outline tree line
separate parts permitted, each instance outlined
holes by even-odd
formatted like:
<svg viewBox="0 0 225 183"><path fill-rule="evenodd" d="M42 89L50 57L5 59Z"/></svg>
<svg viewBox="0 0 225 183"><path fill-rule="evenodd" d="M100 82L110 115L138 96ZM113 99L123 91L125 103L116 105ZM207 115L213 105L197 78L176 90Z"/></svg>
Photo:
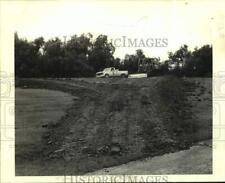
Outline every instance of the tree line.
<svg viewBox="0 0 225 183"><path fill-rule="evenodd" d="M131 73L146 72L149 76L169 74L192 76L212 76L212 47L209 45L205 45L199 48L195 48L193 52L189 50L187 45L181 46L177 51L168 53L168 60L160 61L160 57L147 57L141 49L136 50L136 54L126 54L124 59L116 58L114 57L115 47L109 41L107 35L99 35L95 40L90 33L79 35L81 36L74 35L67 41L63 41L57 37L46 41L41 37L37 38L32 41L28 41L27 39L20 38L16 32L15 35L15 73L17 77L90 77L95 76L95 73L107 67L114 67L123 70L127 70Z"/></svg>

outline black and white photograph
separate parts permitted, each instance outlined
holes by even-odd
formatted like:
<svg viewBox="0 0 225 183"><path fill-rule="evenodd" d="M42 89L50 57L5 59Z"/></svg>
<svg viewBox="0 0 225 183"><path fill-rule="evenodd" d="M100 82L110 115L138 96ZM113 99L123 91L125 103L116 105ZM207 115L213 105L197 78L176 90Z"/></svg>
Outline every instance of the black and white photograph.
<svg viewBox="0 0 225 183"><path fill-rule="evenodd" d="M108 176L113 175L118 176L127 175L130 182L169 182L167 175L213 175L213 149L213 119L214 112L213 102L213 62L215 61L214 50L219 48L214 45L215 30L214 25L223 25L217 29L222 35L225 17L223 13L216 13L220 6L212 7L213 1L172 0L164 1L146 0L104 1L100 0L66 1L59 0L43 1L14 1L6 11L17 17L11 26L13 49L14 94L15 100L14 115L14 172L16 177L25 176ZM147 179L138 180L131 175L153 175ZM110 182L99 179L92 179L87 182ZM70 182L85 181L80 177L80 180L71 180ZM122 181L118 179L111 182Z"/></svg>

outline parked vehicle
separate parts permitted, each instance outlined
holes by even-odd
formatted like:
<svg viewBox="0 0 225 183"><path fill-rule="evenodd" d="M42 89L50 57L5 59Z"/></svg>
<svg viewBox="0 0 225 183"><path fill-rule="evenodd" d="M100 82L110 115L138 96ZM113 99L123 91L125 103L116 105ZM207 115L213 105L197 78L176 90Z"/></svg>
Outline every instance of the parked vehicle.
<svg viewBox="0 0 225 183"><path fill-rule="evenodd" d="M128 71L121 71L117 69L113 68L115 67L110 67L108 68L103 69L105 70L96 73L96 77L99 78L103 77L107 78L112 77L128 77Z"/></svg>

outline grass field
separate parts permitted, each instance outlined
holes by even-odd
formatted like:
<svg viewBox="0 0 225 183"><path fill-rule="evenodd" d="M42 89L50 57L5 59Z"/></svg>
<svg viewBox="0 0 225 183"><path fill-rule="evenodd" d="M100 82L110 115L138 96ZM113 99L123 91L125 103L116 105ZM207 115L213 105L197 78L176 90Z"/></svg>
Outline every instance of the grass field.
<svg viewBox="0 0 225 183"><path fill-rule="evenodd" d="M72 174L76 175L94 171L100 169L129 162L130 161L177 151L187 149L198 141L206 140L212 138L212 78L179 78L168 76L164 77L157 77L137 79L98 79L94 78L66 79L17 79L16 98L16 175L57 175ZM41 95L40 89L49 89L50 95ZM30 134L31 138L23 143L23 139ZM55 91L62 91L68 94L54 94ZM33 100L42 101L37 107ZM21 123L27 128L20 128ZM35 90L27 89L29 88L36 88ZM43 114L42 118L38 113ZM60 95L69 96L64 97Z"/></svg>
<svg viewBox="0 0 225 183"><path fill-rule="evenodd" d="M43 137L47 130L47 125L52 124L60 120L60 118L66 114L66 110L70 107L73 101L73 97L70 95L62 92L43 89L23 89L17 88L16 91L16 152L16 162L17 164L16 173L20 175L20 171L24 172L28 172L32 174L37 172L37 167L38 163L37 160L39 160L45 142L43 142Z"/></svg>

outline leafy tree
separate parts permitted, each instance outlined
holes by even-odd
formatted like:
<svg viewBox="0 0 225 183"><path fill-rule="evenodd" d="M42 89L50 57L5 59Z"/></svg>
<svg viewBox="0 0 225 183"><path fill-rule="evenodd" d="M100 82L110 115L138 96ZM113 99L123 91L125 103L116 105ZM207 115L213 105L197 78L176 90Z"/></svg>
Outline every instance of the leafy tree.
<svg viewBox="0 0 225 183"><path fill-rule="evenodd" d="M71 38L67 43L65 46L65 61L64 73L67 73L68 76L78 77L85 76L93 76L94 74L94 69L89 65L88 56L89 58L89 53L92 47L92 36L89 32L87 35L83 34L80 36L75 35L71 37Z"/></svg>
<svg viewBox="0 0 225 183"><path fill-rule="evenodd" d="M39 73L37 69L38 60L39 48L40 45L37 44L37 42L29 42L25 39L21 39L19 38L17 33L15 33L15 70L16 76L25 77L34 77L38 75Z"/></svg>
<svg viewBox="0 0 225 183"><path fill-rule="evenodd" d="M124 60L124 69L128 70L129 73L134 73L138 72L138 63L139 65L137 57L134 55L132 55L126 54Z"/></svg>
<svg viewBox="0 0 225 183"><path fill-rule="evenodd" d="M173 63L176 65L176 69L178 69L184 65L186 60L191 56L191 52L188 50L188 46L186 45L181 46L175 53L170 52L168 53L168 57L171 61Z"/></svg>
<svg viewBox="0 0 225 183"><path fill-rule="evenodd" d="M69 52L71 52L77 55L82 54L87 55L92 46L92 37L93 37L89 32L87 35L83 34L80 36L75 35L71 37L71 39L67 42L66 46L66 50Z"/></svg>
<svg viewBox="0 0 225 183"><path fill-rule="evenodd" d="M143 72L144 71L145 57L145 56L142 50L141 49L137 49L139 50L136 50L136 55L135 56L138 62L138 72Z"/></svg>
<svg viewBox="0 0 225 183"><path fill-rule="evenodd" d="M212 73L212 47L209 45L205 45L200 48L195 48L195 50L193 51L191 56L187 61L185 65L185 74L191 76L191 75L198 76L204 76L211 75Z"/></svg>
<svg viewBox="0 0 225 183"><path fill-rule="evenodd" d="M35 49L36 54L40 54L40 49L44 46L45 42L43 37L38 37L40 38L36 38L33 42Z"/></svg>
<svg viewBox="0 0 225 183"><path fill-rule="evenodd" d="M114 59L113 55L115 50L115 47L111 44L113 43L109 43L106 35L101 35L97 37L93 44L92 48L89 53L89 62L92 67L93 67L95 72L99 71L103 69L108 66L110 66Z"/></svg>
<svg viewBox="0 0 225 183"><path fill-rule="evenodd" d="M61 40L60 39L56 37L57 38L51 39L45 43L43 50L44 52L44 56L43 58L45 66L45 70L42 72L44 72L46 76L53 77L61 76L62 75L61 70L62 67L63 69L64 51L63 44Z"/></svg>
<svg viewBox="0 0 225 183"><path fill-rule="evenodd" d="M121 69L121 65L120 67L121 63L121 59L119 58L115 58L113 62L113 67L120 69Z"/></svg>

